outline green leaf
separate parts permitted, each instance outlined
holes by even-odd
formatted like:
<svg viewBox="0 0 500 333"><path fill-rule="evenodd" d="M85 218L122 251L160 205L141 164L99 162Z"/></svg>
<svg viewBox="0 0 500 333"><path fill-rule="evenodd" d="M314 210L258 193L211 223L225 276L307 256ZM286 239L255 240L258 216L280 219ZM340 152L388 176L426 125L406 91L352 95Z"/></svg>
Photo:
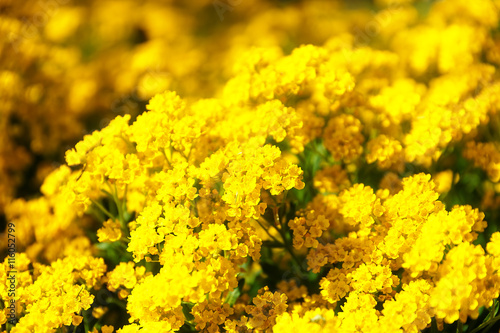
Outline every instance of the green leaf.
<svg viewBox="0 0 500 333"><path fill-rule="evenodd" d="M234 305L241 294L241 292L239 288L235 288L230 292L226 298L225 302L232 306ZM244 279L243 279L239 281L244 281Z"/></svg>
<svg viewBox="0 0 500 333"><path fill-rule="evenodd" d="M195 304L190 302L182 302L181 305L182 307L182 311L187 321L192 321L194 320L194 316L191 313L191 311Z"/></svg>

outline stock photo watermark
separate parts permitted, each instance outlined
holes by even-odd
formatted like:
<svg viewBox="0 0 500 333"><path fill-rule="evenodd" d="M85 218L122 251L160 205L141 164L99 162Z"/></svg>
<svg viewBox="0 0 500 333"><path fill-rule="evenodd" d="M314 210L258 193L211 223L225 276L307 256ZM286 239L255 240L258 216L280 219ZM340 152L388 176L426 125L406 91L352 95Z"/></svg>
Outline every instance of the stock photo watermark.
<svg viewBox="0 0 500 333"><path fill-rule="evenodd" d="M16 229L14 223L8 223L7 228L8 254L7 265L8 271L7 269L6 286L8 299L6 300L7 304L3 304L7 310L6 313L7 321L9 325L15 325L17 322L16 292L17 281L16 250Z"/></svg>
<svg viewBox="0 0 500 333"><path fill-rule="evenodd" d="M385 28L391 24L398 10L404 8L404 5L398 2L392 2L382 10L374 13L374 17L364 25L362 29L358 27L353 30L354 43L352 46L346 42L342 47L342 51L347 62L351 62L352 56L356 49L368 44L374 40L381 32Z"/></svg>
<svg viewBox="0 0 500 333"><path fill-rule="evenodd" d="M236 7L242 4L243 0L224 0L226 1L220 0L213 0L212 4L221 22L222 20L223 22L225 13L230 12L232 12L235 8Z"/></svg>
<svg viewBox="0 0 500 333"><path fill-rule="evenodd" d="M36 5L38 9L34 14L22 19L22 24L18 33L12 31L9 36L9 41L15 52L19 52L19 47L22 42L26 40L33 39L40 35L40 30L44 28L48 23L50 19L54 17L59 9L70 2L69 0L39 0Z"/></svg>

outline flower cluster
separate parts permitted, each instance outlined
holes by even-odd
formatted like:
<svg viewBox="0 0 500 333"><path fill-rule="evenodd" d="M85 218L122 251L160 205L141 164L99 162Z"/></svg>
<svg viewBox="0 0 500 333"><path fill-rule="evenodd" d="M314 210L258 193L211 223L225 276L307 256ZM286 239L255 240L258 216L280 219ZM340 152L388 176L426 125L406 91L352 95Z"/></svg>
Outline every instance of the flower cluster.
<svg viewBox="0 0 500 333"><path fill-rule="evenodd" d="M1 31L8 37L0 42L0 49L13 48L1 61L13 65L0 73L1 101L0 142L0 214L8 223L0 249L6 257L0 267L0 332L289 332L364 332L487 331L500 319L500 237L498 221L500 210L500 37L500 2L493 0L394 1L374 0L370 8L345 6L340 1L248 2L195 1L191 3L143 1L140 11L134 1L54 1L42 28L27 39L25 15L36 15L36 8L8 1L0 6ZM209 28L209 12L228 24L230 29ZM58 153L62 164L46 164ZM113 98L122 95L128 96L110 108Z"/></svg>

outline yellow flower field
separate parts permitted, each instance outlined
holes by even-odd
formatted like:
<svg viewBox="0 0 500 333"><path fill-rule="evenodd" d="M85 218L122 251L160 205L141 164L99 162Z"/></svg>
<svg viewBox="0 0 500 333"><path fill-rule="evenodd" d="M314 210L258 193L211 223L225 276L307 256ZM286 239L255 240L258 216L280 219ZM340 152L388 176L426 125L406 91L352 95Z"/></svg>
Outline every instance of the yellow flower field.
<svg viewBox="0 0 500 333"><path fill-rule="evenodd" d="M253 0L0 0L0 250L4 259L0 269L0 332L119 332L382 332L500 332L500 70L500 0Z"/></svg>

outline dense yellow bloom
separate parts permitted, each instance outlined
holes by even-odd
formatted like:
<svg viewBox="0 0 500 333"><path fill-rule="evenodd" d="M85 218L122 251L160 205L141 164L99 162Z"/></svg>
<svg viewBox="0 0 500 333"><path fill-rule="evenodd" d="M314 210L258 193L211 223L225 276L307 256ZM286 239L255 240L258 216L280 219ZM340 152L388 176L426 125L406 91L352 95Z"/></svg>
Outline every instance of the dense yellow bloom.
<svg viewBox="0 0 500 333"><path fill-rule="evenodd" d="M392 169L401 172L404 168L404 159L403 148L400 142L384 135L380 135L367 143L367 149L369 152L366 157L367 162L370 163L377 161L377 165L382 169Z"/></svg>
<svg viewBox="0 0 500 333"><path fill-rule="evenodd" d="M363 151L362 143L364 142L364 138L361 133L362 127L361 123L358 119L351 115L340 115L330 119L324 131L323 135L325 147L329 150L335 160L344 160L348 162L357 158Z"/></svg>
<svg viewBox="0 0 500 333"><path fill-rule="evenodd" d="M366 293L374 293L378 291L385 293L391 293L393 285L395 285L399 282L397 277L392 275L390 268L386 266L381 266L373 264L361 264L357 269L347 275L351 282L350 283L354 290Z"/></svg>
<svg viewBox="0 0 500 333"><path fill-rule="evenodd" d="M356 331L369 332L376 329L378 318L375 308L376 301L372 295L363 293L353 292L346 298L346 302L342 307L342 311L338 316L341 321L339 329L343 331Z"/></svg>
<svg viewBox="0 0 500 333"><path fill-rule="evenodd" d="M370 103L373 107L382 111L380 121L383 127L386 128L393 124L399 125L401 122L410 118L416 107L420 102L425 89L423 85L417 83L410 79L402 79L395 81L391 86L383 87L380 93L370 98Z"/></svg>
<svg viewBox="0 0 500 333"><path fill-rule="evenodd" d="M487 252L492 255L493 259L493 260L492 264L494 269L498 272L500 267L500 232L494 232L489 242L486 247Z"/></svg>
<svg viewBox="0 0 500 333"><path fill-rule="evenodd" d="M464 242L448 252L446 259L439 268L438 273L439 278L435 288L431 291L429 303L436 311L436 317L444 319L446 323L451 323L459 319L464 322L468 316L475 318L479 315L479 307L491 304L491 299L498 297L498 286L499 284L498 275L492 275L491 262L484 254L484 250L479 246L475 246L467 242Z"/></svg>
<svg viewBox="0 0 500 333"><path fill-rule="evenodd" d="M339 165L333 165L333 166L325 168L317 172L314 179L314 186L321 192L339 193L341 191L347 188L351 185L347 172Z"/></svg>
<svg viewBox="0 0 500 333"><path fill-rule="evenodd" d="M374 218L379 217L383 214L384 210L380 204L380 200L375 195L370 187L366 187L361 184L356 184L352 187L342 192L339 196L342 205L339 211L344 217L346 222L354 226L360 226L361 229L368 228L375 222Z"/></svg>
<svg viewBox="0 0 500 333"><path fill-rule="evenodd" d="M121 263L112 271L107 273L107 288L111 291L115 291L122 286L128 289L133 289L137 283L141 280L145 272L145 267L134 267L133 261L127 263Z"/></svg>
<svg viewBox="0 0 500 333"><path fill-rule="evenodd" d="M500 235L495 231L488 243L483 237L496 230L500 173L499 131L500 83L498 79L500 2L496 0L455 1L374 0L372 11L338 1L196 1L192 2L120 1L51 1L52 7L30 0L22 4L10 0L0 5L2 68L0 75L0 218L5 214L9 242L0 246L7 256L0 268L0 323L13 332L48 332L87 328L93 332L172 332L188 329L206 332L420 332L434 323L447 330L458 321L478 328L481 311L497 303L500 287ZM6 301L16 300L18 322L11 330ZM15 297L8 288L14 261L17 272ZM115 320L115 312L130 319L127 325ZM60 155L67 162L63 166L49 163ZM33 22L43 12L43 25ZM102 287L107 297L97 298Z"/></svg>
<svg viewBox="0 0 500 333"><path fill-rule="evenodd" d="M245 310L248 314L252 316L249 320L249 326L254 329L265 330L274 326L277 317L285 312L287 308L287 297L285 294L277 292L273 293L269 291L267 287L261 290L262 294L257 296L253 299L253 305L248 305Z"/></svg>
<svg viewBox="0 0 500 333"><path fill-rule="evenodd" d="M283 280L277 284L277 288L282 292L286 294L289 303L307 296L307 289L304 285L298 286L295 280L293 280L287 281Z"/></svg>
<svg viewBox="0 0 500 333"><path fill-rule="evenodd" d="M68 200L68 192L64 188L60 191L52 192L55 188L64 184L69 176L69 169L63 167L56 171L56 177L49 177L42 188L46 196L28 201L20 198L10 203L6 210L6 214L9 220L16 225L16 244L19 251L24 250L31 260L36 261L36 258L44 258L49 262L74 254L85 255L93 255L90 240L85 236L82 224L74 222L78 215L79 204Z"/></svg>
<svg viewBox="0 0 500 333"><path fill-rule="evenodd" d="M28 261L22 255L19 259L19 269L24 272L19 278L23 277L18 285L16 300L19 305L25 307L26 314L22 317L17 325L13 328L12 332L39 331L45 331L71 325L74 320L79 320L76 313L89 308L95 297L89 293L89 289L94 288L99 289L106 266L102 258L82 257L70 257L53 262L51 266L45 266L35 263L35 272L32 278L27 269ZM3 294L2 299L7 299Z"/></svg>
<svg viewBox="0 0 500 333"><path fill-rule="evenodd" d="M306 311L302 316L298 311L294 311L291 313L285 313L278 317L276 321L276 324L273 328L273 332L284 332L293 327L294 331L304 333L309 332L313 333L317 332L332 331L338 330L339 322L333 310L327 310L316 308L318 309Z"/></svg>
<svg viewBox="0 0 500 333"><path fill-rule="evenodd" d="M484 214L472 209L470 206L457 206L449 213L443 210L433 213L429 215L425 224L421 227L420 234L409 252L403 255L404 262L403 267L410 269L412 276L416 276L419 272L426 271L434 272L443 258L445 246L453 244L460 244L464 241L472 242L477 236L474 231L483 231L486 224L483 220Z"/></svg>
<svg viewBox="0 0 500 333"><path fill-rule="evenodd" d="M330 270L327 276L320 283L321 289L322 287L321 295L327 300L331 303L334 303L345 297L352 289L349 283L348 274L353 270L343 269L339 269L335 268Z"/></svg>
<svg viewBox="0 0 500 333"><path fill-rule="evenodd" d="M231 233L224 225L210 225L207 229L203 230L199 233L199 238L200 246L198 252L202 257L206 257L210 255L215 255L221 251L227 251L236 249L238 241L236 235Z"/></svg>
<svg viewBox="0 0 500 333"><path fill-rule="evenodd" d="M109 220L104 222L103 223L103 228L99 229L97 232L98 240L101 242L109 241L113 242L118 240L122 237L122 233L120 229L120 225L118 221L112 222L114 221Z"/></svg>
<svg viewBox="0 0 500 333"><path fill-rule="evenodd" d="M329 222L323 215L315 216L314 211L310 211L305 217L298 217L288 223L291 230L293 230L293 244L296 249L299 249L303 246L310 248L317 248L319 243L317 238L321 237L323 232L329 227Z"/></svg>
<svg viewBox="0 0 500 333"><path fill-rule="evenodd" d="M389 331L394 331L402 329L406 332L414 332L426 328L430 322L433 312L429 308L429 293L431 286L428 281L422 279L410 282L408 285L403 285L403 290L397 294L395 299L385 302L380 319L380 324L383 329Z"/></svg>
<svg viewBox="0 0 500 333"><path fill-rule="evenodd" d="M436 208L436 201L439 195L434 191L435 185L431 179L430 175L418 174L414 176L406 178L402 181L403 191L399 192L384 202L384 206L386 209L386 215L391 218L397 217L402 218L409 218L420 219L426 216Z"/></svg>
<svg viewBox="0 0 500 333"><path fill-rule="evenodd" d="M223 325L229 315L233 314L234 310L230 307L228 303L224 303L220 300L213 300L211 303L206 300L197 304L193 308L193 315L195 318L195 322L197 323L196 328L200 330L204 329L208 332L219 332L218 325Z"/></svg>

